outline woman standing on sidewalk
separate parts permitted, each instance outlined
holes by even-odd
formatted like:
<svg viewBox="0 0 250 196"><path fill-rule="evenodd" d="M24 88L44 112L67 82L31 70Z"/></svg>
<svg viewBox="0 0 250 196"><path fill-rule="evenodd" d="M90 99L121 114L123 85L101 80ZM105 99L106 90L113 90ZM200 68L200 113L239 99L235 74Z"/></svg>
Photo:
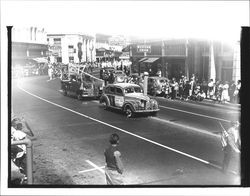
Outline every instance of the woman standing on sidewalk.
<svg viewBox="0 0 250 196"><path fill-rule="evenodd" d="M210 79L210 82L208 84L208 94L207 92L208 98L213 99L214 93L214 84L213 79Z"/></svg>
<svg viewBox="0 0 250 196"><path fill-rule="evenodd" d="M229 101L229 95L228 91L229 87L228 82L226 81L223 86L222 94L221 99L222 103L225 103Z"/></svg>

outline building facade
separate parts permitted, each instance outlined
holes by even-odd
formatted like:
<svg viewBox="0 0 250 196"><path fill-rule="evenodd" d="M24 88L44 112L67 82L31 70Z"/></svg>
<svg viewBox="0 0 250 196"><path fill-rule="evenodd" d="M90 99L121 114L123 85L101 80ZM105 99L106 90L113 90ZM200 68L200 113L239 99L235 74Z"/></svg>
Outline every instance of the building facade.
<svg viewBox="0 0 250 196"><path fill-rule="evenodd" d="M88 62L94 62L96 58L95 43L95 37L93 36L78 34L47 34L47 39L49 47L50 55L50 60L52 64L54 62L67 64L71 62L75 63Z"/></svg>
<svg viewBox="0 0 250 196"><path fill-rule="evenodd" d="M48 50L46 39L47 34L44 28L32 27L13 27L12 30L12 65L15 66L24 66L28 64L41 63L45 63L47 62Z"/></svg>
<svg viewBox="0 0 250 196"><path fill-rule="evenodd" d="M109 35L100 34L96 34L96 58L97 62L110 61L125 59L128 59L127 56L123 55L123 57L122 54L122 50L126 45L127 41L125 37L120 35L113 36Z"/></svg>
<svg viewBox="0 0 250 196"><path fill-rule="evenodd" d="M127 49L130 53L130 57L133 64L132 69L133 72L138 72L142 73L146 71L152 72L152 74L156 74L160 70L163 76L170 78L179 78L184 75L190 78L192 74L195 74L200 81L204 80L208 80L211 78L222 81L235 81L240 79L239 47L235 47L222 42L217 42L205 40L185 39L173 39L169 40L156 40L152 41L148 40L142 40L139 42L131 44Z"/></svg>

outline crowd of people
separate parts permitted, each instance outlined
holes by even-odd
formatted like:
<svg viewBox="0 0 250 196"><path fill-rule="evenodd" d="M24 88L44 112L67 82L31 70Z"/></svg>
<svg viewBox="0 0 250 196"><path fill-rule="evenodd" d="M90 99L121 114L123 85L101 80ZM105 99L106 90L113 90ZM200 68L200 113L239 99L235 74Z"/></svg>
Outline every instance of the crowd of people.
<svg viewBox="0 0 250 196"><path fill-rule="evenodd" d="M164 92L164 97L171 99L191 100L198 101L203 101L204 99L208 99L220 103L240 103L241 81L242 80L238 80L236 84L234 81L229 82L227 81L224 82L220 81L214 81L211 78L210 81L205 81L199 82L195 75L193 74L189 81L186 76L182 76L178 81L174 76L171 80L166 78L165 83L161 84ZM127 76L123 82L133 83L137 84L143 87L143 82L144 76L141 77L135 74L127 74ZM115 79L114 73L106 71L105 74L106 74L104 79L106 84L110 83L114 83ZM150 92L154 92L158 88L157 84L153 84L147 88L153 88L148 90Z"/></svg>
<svg viewBox="0 0 250 196"><path fill-rule="evenodd" d="M27 175L26 160L27 162L26 153L26 145L22 144L18 145L11 145L11 184L15 185L22 184L26 184L27 182ZM26 120L22 117L19 117L14 115L12 116L11 127L11 142L24 140L27 138L31 140L35 139L34 138L34 135Z"/></svg>
<svg viewBox="0 0 250 196"><path fill-rule="evenodd" d="M241 81L239 79L236 84L234 81L230 82L226 81L225 82L219 81L214 82L211 78L209 82L208 82L204 80L201 82L198 81L194 74L192 76L189 81L186 76L181 76L180 80L176 80L176 78L172 78L172 80L166 79L166 81L164 85L165 89L165 97L169 99L175 99L188 100L201 101L205 99L207 99L220 103L240 103L240 101ZM151 88L157 88L153 84Z"/></svg>
<svg viewBox="0 0 250 196"><path fill-rule="evenodd" d="M177 79L174 77L171 79L166 78L165 84L161 85L164 90L164 96L169 99L175 99L188 100L201 101L207 99L220 103L240 103L241 81L242 80L238 80L236 84L234 81L229 82L210 79L209 81L203 80L202 82L198 80L194 73L191 78L187 79L187 77L182 75L180 79ZM115 71L118 70L123 71L125 77L123 82L135 83L143 87L143 81L144 77L139 76L135 74L130 74L130 62L120 61L114 61L112 62L108 61L104 62L85 63L85 71L91 74L96 67L100 68L100 78L104 80L106 85L112 83L116 82L116 78ZM49 67L48 74L51 80L61 74L62 66L61 64L50 64ZM157 85L153 85L148 88L152 88L151 92L153 92ZM112 68L114 69L107 69Z"/></svg>

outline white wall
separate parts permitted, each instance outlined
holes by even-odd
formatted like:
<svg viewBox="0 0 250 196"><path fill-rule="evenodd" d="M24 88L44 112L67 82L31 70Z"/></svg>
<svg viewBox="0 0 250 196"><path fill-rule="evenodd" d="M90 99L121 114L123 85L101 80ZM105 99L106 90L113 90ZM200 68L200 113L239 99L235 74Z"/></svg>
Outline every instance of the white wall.
<svg viewBox="0 0 250 196"><path fill-rule="evenodd" d="M32 31L31 32L31 27L22 27L14 26L12 29L12 41L15 42L35 43L40 44L47 44L47 33L44 28L38 27L32 27ZM35 33L35 28L37 29ZM32 33L32 37L31 35ZM35 38L36 36L36 40Z"/></svg>

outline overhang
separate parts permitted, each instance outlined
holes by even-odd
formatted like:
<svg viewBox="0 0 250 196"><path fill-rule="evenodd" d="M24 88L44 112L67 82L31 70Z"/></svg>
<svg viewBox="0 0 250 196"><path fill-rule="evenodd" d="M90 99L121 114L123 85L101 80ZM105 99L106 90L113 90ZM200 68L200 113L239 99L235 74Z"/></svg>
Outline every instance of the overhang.
<svg viewBox="0 0 250 196"><path fill-rule="evenodd" d="M152 63L159 59L160 58L149 58L146 60L142 62L146 63Z"/></svg>

